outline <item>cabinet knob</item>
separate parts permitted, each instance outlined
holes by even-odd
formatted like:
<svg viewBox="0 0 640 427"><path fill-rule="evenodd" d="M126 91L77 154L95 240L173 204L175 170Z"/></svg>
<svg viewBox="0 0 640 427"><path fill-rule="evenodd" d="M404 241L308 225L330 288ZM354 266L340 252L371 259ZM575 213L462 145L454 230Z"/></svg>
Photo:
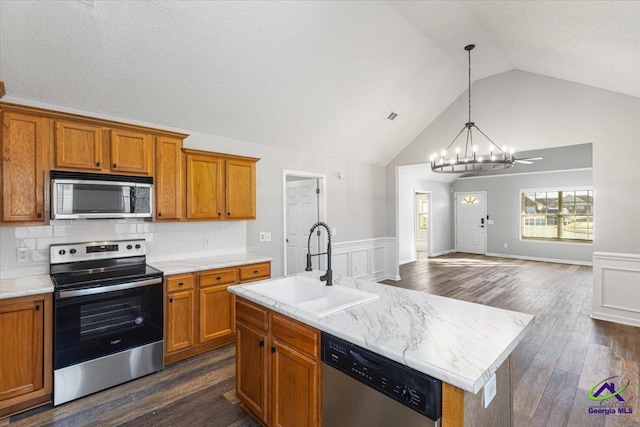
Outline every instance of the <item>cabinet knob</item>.
<svg viewBox="0 0 640 427"><path fill-rule="evenodd" d="M96 166L99 167L100 167L101 163L100 165L100 162L96 162Z"/></svg>
<svg viewBox="0 0 640 427"><path fill-rule="evenodd" d="M264 340L261 340L259 343L259 347L264 347Z"/></svg>
<svg viewBox="0 0 640 427"><path fill-rule="evenodd" d="M221 212L218 212L217 215L220 216L221 216Z"/></svg>
<svg viewBox="0 0 640 427"><path fill-rule="evenodd" d="M173 302L173 298L170 298L169 301L171 304Z"/></svg>
<svg viewBox="0 0 640 427"><path fill-rule="evenodd" d="M35 311L39 311L40 309L40 305L39 304L35 306Z"/></svg>
<svg viewBox="0 0 640 427"><path fill-rule="evenodd" d="M276 348L275 347L271 347L271 353L275 353L276 352Z"/></svg>
<svg viewBox="0 0 640 427"><path fill-rule="evenodd" d="M185 284L183 282L179 282L178 285L178 286L182 286Z"/></svg>
<svg viewBox="0 0 640 427"><path fill-rule="evenodd" d="M229 212L227 212L227 216L231 216L231 213Z"/></svg>
<svg viewBox="0 0 640 427"><path fill-rule="evenodd" d="M42 214L41 213L37 213L37 218L41 218L42 216Z"/></svg>
<svg viewBox="0 0 640 427"><path fill-rule="evenodd" d="M221 277L216 277L216 280L221 280Z"/></svg>
<svg viewBox="0 0 640 427"><path fill-rule="evenodd" d="M158 215L158 217L161 217L162 215L163 214L159 212Z"/></svg>
<svg viewBox="0 0 640 427"><path fill-rule="evenodd" d="M113 168L117 168L117 164L115 162L113 165Z"/></svg>
<svg viewBox="0 0 640 427"><path fill-rule="evenodd" d="M256 274L258 273L258 270L254 270L253 273Z"/></svg>

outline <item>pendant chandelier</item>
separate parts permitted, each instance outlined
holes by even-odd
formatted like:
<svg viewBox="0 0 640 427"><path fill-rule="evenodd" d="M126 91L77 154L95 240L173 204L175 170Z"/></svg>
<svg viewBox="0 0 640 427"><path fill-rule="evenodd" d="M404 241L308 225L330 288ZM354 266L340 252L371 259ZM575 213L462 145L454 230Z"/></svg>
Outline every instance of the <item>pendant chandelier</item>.
<svg viewBox="0 0 640 427"><path fill-rule="evenodd" d="M431 167L433 172L444 173L487 172L509 168L514 165L513 149L509 150L505 147L501 148L495 143L471 121L471 50L476 46L472 44L464 47L468 54L469 68L468 77L468 88L469 112L468 121L449 145L440 154L434 153L430 156ZM478 153L478 145L475 145L473 138L473 130L475 129L490 142L487 152L483 154ZM466 128L466 141L463 143L464 138L460 138L460 142L456 144Z"/></svg>

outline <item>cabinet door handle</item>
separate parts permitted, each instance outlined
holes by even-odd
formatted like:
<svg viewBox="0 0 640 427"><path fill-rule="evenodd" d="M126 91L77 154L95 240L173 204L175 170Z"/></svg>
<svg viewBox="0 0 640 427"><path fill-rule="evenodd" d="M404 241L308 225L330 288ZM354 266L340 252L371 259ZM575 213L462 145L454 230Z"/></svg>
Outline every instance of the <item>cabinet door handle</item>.
<svg viewBox="0 0 640 427"><path fill-rule="evenodd" d="M99 167L100 167L100 162L96 162L96 166Z"/></svg>
<svg viewBox="0 0 640 427"><path fill-rule="evenodd" d="M38 303L35 307L35 311L39 311L40 310L40 306Z"/></svg>
<svg viewBox="0 0 640 427"><path fill-rule="evenodd" d="M276 348L275 347L271 347L271 353L275 353L276 352Z"/></svg>
<svg viewBox="0 0 640 427"><path fill-rule="evenodd" d="M169 302L172 303L173 302L173 298L169 298Z"/></svg>
<svg viewBox="0 0 640 427"><path fill-rule="evenodd" d="M178 285L178 286L182 286L185 284L183 282L179 282Z"/></svg>
<svg viewBox="0 0 640 427"><path fill-rule="evenodd" d="M37 218L41 218L42 217L42 213L37 213Z"/></svg>
<svg viewBox="0 0 640 427"><path fill-rule="evenodd" d="M259 343L259 347L264 347L264 342L262 339Z"/></svg>
<svg viewBox="0 0 640 427"><path fill-rule="evenodd" d="M117 164L115 162L113 165L113 168L117 168Z"/></svg>
<svg viewBox="0 0 640 427"><path fill-rule="evenodd" d="M216 280L221 280L221 277L216 277Z"/></svg>

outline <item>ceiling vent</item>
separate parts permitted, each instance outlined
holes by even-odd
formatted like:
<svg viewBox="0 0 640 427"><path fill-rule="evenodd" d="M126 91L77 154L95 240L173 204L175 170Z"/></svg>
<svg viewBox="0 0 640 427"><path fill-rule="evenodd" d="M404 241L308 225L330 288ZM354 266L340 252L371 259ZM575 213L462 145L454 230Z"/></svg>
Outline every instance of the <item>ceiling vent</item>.
<svg viewBox="0 0 640 427"><path fill-rule="evenodd" d="M391 121L395 120L398 115L397 113L392 111L388 116L387 119Z"/></svg>

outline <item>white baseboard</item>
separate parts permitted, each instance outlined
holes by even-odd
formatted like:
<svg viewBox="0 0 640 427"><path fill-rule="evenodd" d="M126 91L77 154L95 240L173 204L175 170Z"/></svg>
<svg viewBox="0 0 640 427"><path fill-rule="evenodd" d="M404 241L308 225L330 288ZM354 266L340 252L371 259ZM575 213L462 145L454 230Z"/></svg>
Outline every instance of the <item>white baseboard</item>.
<svg viewBox="0 0 640 427"><path fill-rule="evenodd" d="M429 255L430 258L435 257L441 256L447 254L456 252L455 249L448 249L450 250L446 250L433 253Z"/></svg>
<svg viewBox="0 0 640 427"><path fill-rule="evenodd" d="M396 256L395 253L396 249L395 238L388 237L376 238L344 242L332 243L332 264L333 270L340 274L358 279L370 281L391 280L397 280L394 265Z"/></svg>
<svg viewBox="0 0 640 427"><path fill-rule="evenodd" d="M576 265L590 266L594 263L586 261L570 260L551 258L535 257L509 254L491 253L486 253L485 256L498 257L535 261L556 263Z"/></svg>
<svg viewBox="0 0 640 427"><path fill-rule="evenodd" d="M593 257L594 262L593 283L593 302L591 318L604 320L636 326L640 326L640 254L629 254L594 252Z"/></svg>
<svg viewBox="0 0 640 427"><path fill-rule="evenodd" d="M399 265L402 265L407 264L413 262L415 262L417 260L418 259L414 258L416 257L408 259L399 261Z"/></svg>

